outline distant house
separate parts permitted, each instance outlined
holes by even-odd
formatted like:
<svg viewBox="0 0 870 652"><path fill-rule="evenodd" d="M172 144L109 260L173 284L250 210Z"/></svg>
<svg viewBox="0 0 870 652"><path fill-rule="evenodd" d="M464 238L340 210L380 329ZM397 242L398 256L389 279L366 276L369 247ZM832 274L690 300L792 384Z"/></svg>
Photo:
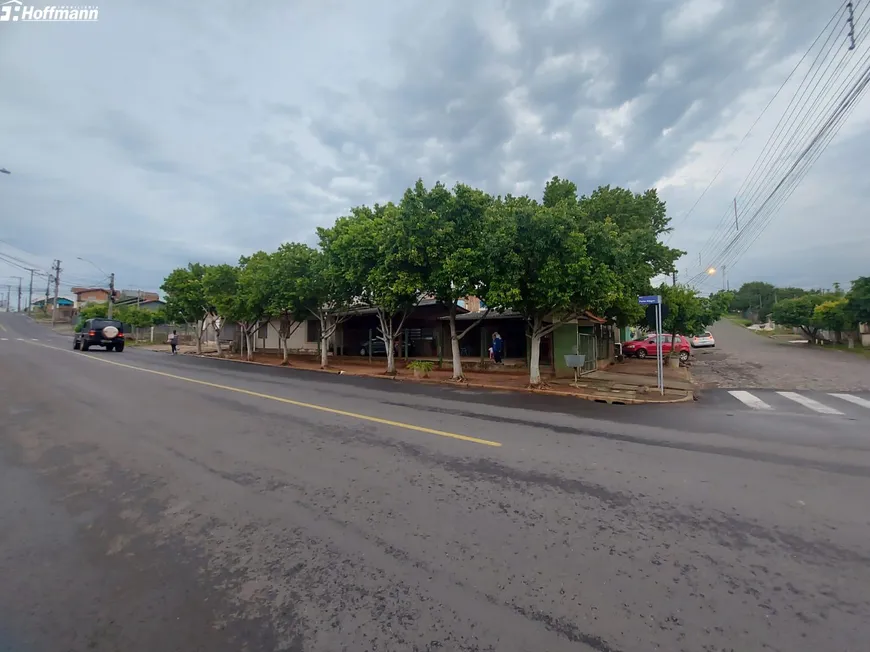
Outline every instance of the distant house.
<svg viewBox="0 0 870 652"><path fill-rule="evenodd" d="M163 308L166 304L165 302L157 298L155 293L143 293L156 298L140 299L136 297L130 298L122 298L115 301L115 308L136 306L141 309L146 310L155 311Z"/></svg>
<svg viewBox="0 0 870 652"><path fill-rule="evenodd" d="M59 297L57 302L58 308L70 308L74 307L74 302L68 298ZM43 299L31 302L33 307L41 309L46 305L46 300ZM54 304L53 296L48 298L47 305L50 309Z"/></svg>
<svg viewBox="0 0 870 652"><path fill-rule="evenodd" d="M109 294L109 290L105 288L83 287L72 287L71 292L76 295L75 307L78 309L86 305L94 303L104 303L108 302ZM120 297L121 293L116 290L114 295L116 300Z"/></svg>

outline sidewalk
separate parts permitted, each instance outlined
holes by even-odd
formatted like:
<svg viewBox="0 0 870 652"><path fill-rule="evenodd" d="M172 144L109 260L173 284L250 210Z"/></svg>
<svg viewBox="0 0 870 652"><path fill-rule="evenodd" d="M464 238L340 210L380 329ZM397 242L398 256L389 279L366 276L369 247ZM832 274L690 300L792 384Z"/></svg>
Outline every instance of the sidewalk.
<svg viewBox="0 0 870 652"><path fill-rule="evenodd" d="M642 367L635 370L629 361L616 366L638 373L622 373L608 370L581 377L576 387L573 378L545 378L546 385L540 388L530 388L528 370L523 367L510 368L500 367L493 371L463 368L466 381L461 386L498 391L522 391L532 393L567 396L614 404L663 403L693 401L692 386L687 369L672 370L663 396L657 392L655 375L650 377ZM404 360L397 360L396 376L387 376L385 372L386 362L384 358L376 358L371 365L367 358L352 356L330 356L328 369L321 369L318 356L313 355L290 355L288 368L338 374L377 378L398 382L403 381L456 386L456 382L451 379L452 369L448 361L442 368L435 368L425 377L417 377L411 369L406 368ZM232 362L281 367L282 357L275 353L256 353L252 362L244 361L236 354L225 354L223 359ZM179 349L181 354L196 355L195 347L183 345ZM169 352L168 344L143 347L155 351ZM202 357L217 357L215 352L204 352ZM652 369L655 374L655 365L649 364Z"/></svg>

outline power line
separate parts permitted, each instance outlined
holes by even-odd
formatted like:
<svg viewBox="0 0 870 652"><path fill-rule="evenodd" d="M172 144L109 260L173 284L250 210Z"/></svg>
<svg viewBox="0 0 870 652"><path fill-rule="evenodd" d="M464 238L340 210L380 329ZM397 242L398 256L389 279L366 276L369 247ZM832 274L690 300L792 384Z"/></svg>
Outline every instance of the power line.
<svg viewBox="0 0 870 652"><path fill-rule="evenodd" d="M753 215L747 222L744 218L743 232L737 231L736 224L718 234L712 236L701 254L721 248L713 263L731 266L755 240L772 218L774 213L787 199L842 126L843 122L863 95L867 82L867 71L859 70L868 60L868 54L858 57L858 61L844 77L845 63L848 51L843 54L833 75L822 85L822 80L836 59L831 59L818 79L818 73L827 58L827 53L822 57L820 67L811 75L818 56L793 96L789 106L768 141L775 143L769 150L766 146L753 168L755 170L770 160L771 165L762 177L751 173L740 189L750 181L751 193L743 205L743 215ZM809 118L824 96L829 97L820 116ZM695 282L704 279L706 264L689 282ZM829 94L830 88L842 79L835 93ZM800 118L796 128L788 135L787 130ZM864 26L859 37L867 33L868 26ZM794 98L799 95L800 106L795 105ZM778 183L769 191L770 184L778 179ZM812 97L821 84L821 92ZM811 85L810 97L805 96ZM798 155L792 162L792 154ZM839 34L846 30L844 25ZM804 87L807 78L810 82Z"/></svg>
<svg viewBox="0 0 870 652"><path fill-rule="evenodd" d="M845 1L834 13L829 21L797 63L762 110L738 144L731 152L695 202L674 227L675 229L686 221L704 197L736 153L751 134L754 129L770 107L785 87L828 28L836 19L847 3ZM673 235L673 230L669 235L666 243L669 243Z"/></svg>
<svg viewBox="0 0 870 652"><path fill-rule="evenodd" d="M832 40L837 31L836 24L828 34L803 77L792 95L786 108L772 131L750 171L735 194L738 198L744 190L749 199L741 202L741 213L745 215L751 209L751 201L757 198L766 181L776 175L777 169L769 169L768 165L772 162L781 162L782 144L795 120L804 110L818 85L817 77L829 55L834 49L836 42ZM712 236L701 250L701 258L706 258L726 240L732 231L731 206L724 213ZM838 9L804 56L808 55L838 17L844 15L845 2ZM839 37L845 33L845 24L840 24ZM807 93L815 80L816 84L807 98ZM833 58L824 69L825 73L829 70ZM762 169L767 171L762 175Z"/></svg>

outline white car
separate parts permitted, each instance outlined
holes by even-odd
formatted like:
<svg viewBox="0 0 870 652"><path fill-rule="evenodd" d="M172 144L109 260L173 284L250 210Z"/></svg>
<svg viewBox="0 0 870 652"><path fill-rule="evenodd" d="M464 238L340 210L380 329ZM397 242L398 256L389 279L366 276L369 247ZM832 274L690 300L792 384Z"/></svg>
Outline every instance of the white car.
<svg viewBox="0 0 870 652"><path fill-rule="evenodd" d="M692 337L691 342L691 346L694 348L715 347L715 341L713 336L710 332L706 332L702 335Z"/></svg>

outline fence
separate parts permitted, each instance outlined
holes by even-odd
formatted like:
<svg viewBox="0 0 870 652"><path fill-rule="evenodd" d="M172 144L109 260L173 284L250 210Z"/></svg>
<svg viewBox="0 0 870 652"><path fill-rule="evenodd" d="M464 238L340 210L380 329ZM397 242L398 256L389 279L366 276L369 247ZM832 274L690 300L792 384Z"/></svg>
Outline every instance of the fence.
<svg viewBox="0 0 870 652"><path fill-rule="evenodd" d="M163 325L148 327L137 327L135 328L125 325L125 332L132 334L135 340L159 344L166 343L173 330L176 330L179 336L179 342L185 344L195 344L197 333L195 326L167 324Z"/></svg>

